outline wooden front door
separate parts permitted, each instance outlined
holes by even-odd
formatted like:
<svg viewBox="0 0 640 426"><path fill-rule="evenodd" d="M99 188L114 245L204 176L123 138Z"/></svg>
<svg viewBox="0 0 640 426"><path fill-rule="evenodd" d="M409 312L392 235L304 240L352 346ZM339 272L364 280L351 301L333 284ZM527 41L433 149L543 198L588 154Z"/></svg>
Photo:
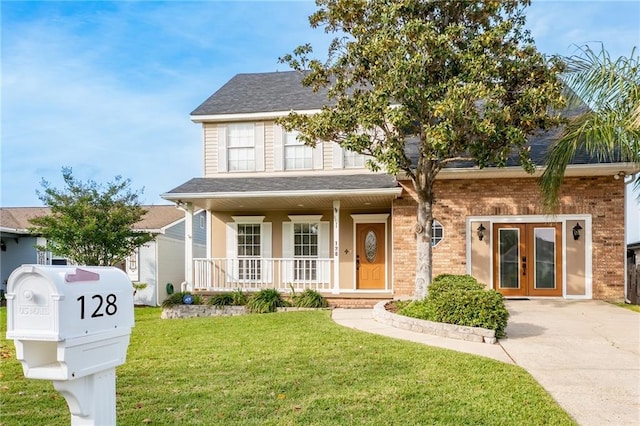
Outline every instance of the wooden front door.
<svg viewBox="0 0 640 426"><path fill-rule="evenodd" d="M385 234L385 223L364 223L360 224L356 224L356 289L385 289L385 279L386 275L385 254L386 241Z"/></svg>
<svg viewBox="0 0 640 426"><path fill-rule="evenodd" d="M534 224L493 224L494 288L506 296L562 296L562 223L556 223L546 224L540 223Z"/></svg>

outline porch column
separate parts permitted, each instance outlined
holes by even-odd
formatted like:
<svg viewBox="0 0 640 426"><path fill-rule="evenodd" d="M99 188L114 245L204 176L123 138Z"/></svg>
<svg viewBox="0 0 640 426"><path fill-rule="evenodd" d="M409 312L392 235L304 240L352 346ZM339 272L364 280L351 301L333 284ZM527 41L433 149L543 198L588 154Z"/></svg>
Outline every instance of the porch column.
<svg viewBox="0 0 640 426"><path fill-rule="evenodd" d="M339 239L340 209L340 200L333 200L333 253L334 269L333 273L334 277L333 294L340 294L340 263L339 259L340 251Z"/></svg>
<svg viewBox="0 0 640 426"><path fill-rule="evenodd" d="M184 241L185 245L185 265L184 274L185 280L182 286L182 291L193 291L193 211L193 203L178 203L178 208L182 209L185 213L185 237Z"/></svg>

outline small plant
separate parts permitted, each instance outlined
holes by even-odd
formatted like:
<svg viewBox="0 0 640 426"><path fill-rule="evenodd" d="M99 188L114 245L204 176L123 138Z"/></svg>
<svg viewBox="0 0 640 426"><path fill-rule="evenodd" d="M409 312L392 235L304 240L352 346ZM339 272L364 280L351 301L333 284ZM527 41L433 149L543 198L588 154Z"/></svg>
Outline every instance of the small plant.
<svg viewBox="0 0 640 426"><path fill-rule="evenodd" d="M146 288L147 287L147 283L139 282L132 282L132 283L134 290L134 295L136 294L138 290L142 290Z"/></svg>
<svg viewBox="0 0 640 426"><path fill-rule="evenodd" d="M195 295L190 292L178 292L173 294L166 299L162 303L162 307L166 308L178 305L184 305L185 296L191 296L192 303L190 304L196 305L200 305L203 303L203 299L201 295L197 294Z"/></svg>
<svg viewBox="0 0 640 426"><path fill-rule="evenodd" d="M207 302L207 305L216 306L228 306L232 305L233 299L231 293L220 293L222 294L217 294L210 297Z"/></svg>
<svg viewBox="0 0 640 426"><path fill-rule="evenodd" d="M246 306L250 313L265 313L276 312L278 307L285 307L290 305L276 289L263 289L251 296L247 302Z"/></svg>
<svg viewBox="0 0 640 426"><path fill-rule="evenodd" d="M243 306L247 304L247 295L240 289L230 292L222 293L212 296L208 299L207 304L213 306Z"/></svg>
<svg viewBox="0 0 640 426"><path fill-rule="evenodd" d="M305 289L302 293L298 295L293 292L292 297L293 306L297 307L308 308L324 308L328 307L328 303L325 297L318 292L312 289Z"/></svg>

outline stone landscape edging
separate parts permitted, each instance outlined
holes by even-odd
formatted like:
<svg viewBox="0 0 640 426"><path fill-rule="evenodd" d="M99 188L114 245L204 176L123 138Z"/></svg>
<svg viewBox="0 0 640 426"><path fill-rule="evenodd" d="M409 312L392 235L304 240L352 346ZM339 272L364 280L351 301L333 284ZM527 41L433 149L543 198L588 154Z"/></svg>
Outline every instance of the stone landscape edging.
<svg viewBox="0 0 640 426"><path fill-rule="evenodd" d="M244 315L249 313L245 306L233 306L225 305L221 306L203 305L174 305L174 306L163 308L161 315L161 319L191 318L198 317L225 316L233 316ZM309 310L318 310L313 308L285 307L279 307L276 311L281 312Z"/></svg>
<svg viewBox="0 0 640 426"><path fill-rule="evenodd" d="M403 316L387 311L385 306L389 301L381 301L374 306L373 311L373 317L375 321L401 329L427 334L456 339L481 343L495 344L498 340L495 336L495 330L436 322Z"/></svg>

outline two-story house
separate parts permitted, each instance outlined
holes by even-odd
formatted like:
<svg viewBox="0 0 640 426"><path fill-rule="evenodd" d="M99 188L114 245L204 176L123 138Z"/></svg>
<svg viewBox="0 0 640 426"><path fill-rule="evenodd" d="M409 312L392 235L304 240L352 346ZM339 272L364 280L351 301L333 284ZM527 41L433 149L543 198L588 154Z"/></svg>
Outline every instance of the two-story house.
<svg viewBox="0 0 640 426"><path fill-rule="evenodd" d="M287 132L274 122L291 111L312 114L327 103L326 92L313 92L301 85L301 75L295 71L236 75L191 113L191 120L202 125L204 177L197 177L162 195L189 211L200 208L207 210L208 230L207 258L193 258L193 270L187 274L187 287L194 290L213 291L271 288L282 290L312 288L324 293L334 305L365 305L377 300L411 296L414 290L416 198L411 182L400 176L372 172L365 168L365 157L330 142L318 142L314 148L301 144L295 132ZM509 297L624 298L625 241L624 234L625 176L636 171L632 164L604 162L579 154L568 167L561 197L561 212L552 217L542 214L537 179L510 162L507 167L482 169L464 164L441 171L437 180L432 244L434 273L470 274ZM532 158L541 166L554 131L530 139Z"/></svg>

